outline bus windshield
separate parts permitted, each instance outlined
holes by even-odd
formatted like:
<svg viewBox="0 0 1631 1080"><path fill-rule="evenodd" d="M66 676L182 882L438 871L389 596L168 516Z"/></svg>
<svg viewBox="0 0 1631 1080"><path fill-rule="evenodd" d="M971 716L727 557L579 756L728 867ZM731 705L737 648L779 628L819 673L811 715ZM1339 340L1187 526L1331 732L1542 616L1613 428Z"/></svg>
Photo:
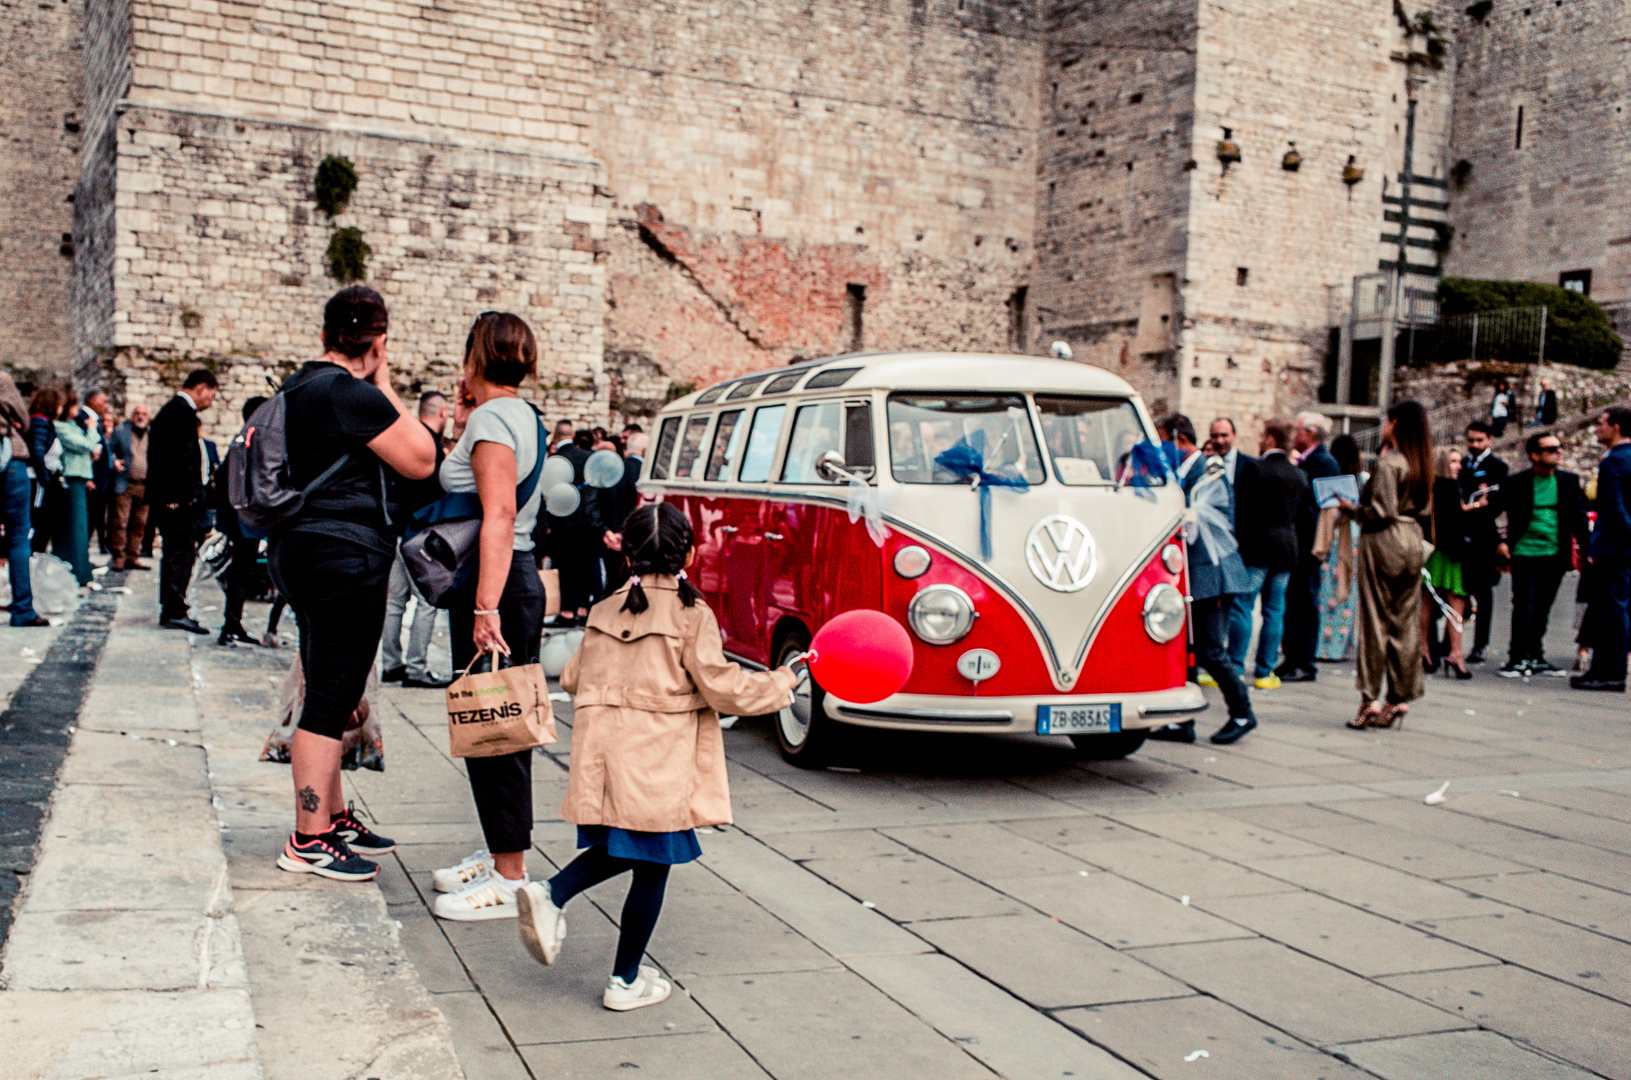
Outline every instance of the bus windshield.
<svg viewBox="0 0 1631 1080"><path fill-rule="evenodd" d="M1018 394L910 394L890 394L887 404L892 476L897 482L919 484L954 484L967 482L968 477L945 467L937 457L963 440L978 446L983 455L985 472L996 474L1009 473L1023 477L1030 485L1044 482L1045 474L1024 398Z"/></svg>
<svg viewBox="0 0 1631 1080"><path fill-rule="evenodd" d="M1100 398L1080 396L1036 394L1034 398L1041 421L1043 435L1057 476L1062 484L1076 486L1127 484L1135 468L1131 455L1132 447L1148 437L1132 402L1124 398ZM1143 482L1156 486L1164 484L1164 476L1147 475Z"/></svg>

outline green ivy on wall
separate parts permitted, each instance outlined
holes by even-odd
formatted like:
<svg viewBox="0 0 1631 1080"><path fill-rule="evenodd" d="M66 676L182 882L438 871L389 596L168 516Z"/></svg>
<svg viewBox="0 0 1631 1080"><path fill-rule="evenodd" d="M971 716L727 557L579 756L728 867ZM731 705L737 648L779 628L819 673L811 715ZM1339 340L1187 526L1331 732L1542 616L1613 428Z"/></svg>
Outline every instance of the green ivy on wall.
<svg viewBox="0 0 1631 1080"><path fill-rule="evenodd" d="M372 249L363 238L361 230L352 226L336 229L330 240L325 257L327 272L331 278L342 285L365 280L367 273L367 259L372 255Z"/></svg>

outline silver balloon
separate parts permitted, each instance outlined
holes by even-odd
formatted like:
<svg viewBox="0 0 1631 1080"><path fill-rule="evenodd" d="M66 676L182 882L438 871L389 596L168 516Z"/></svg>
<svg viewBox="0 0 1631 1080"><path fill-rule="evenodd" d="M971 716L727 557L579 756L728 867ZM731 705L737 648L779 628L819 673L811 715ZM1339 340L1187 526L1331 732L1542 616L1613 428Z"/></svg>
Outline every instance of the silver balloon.
<svg viewBox="0 0 1631 1080"><path fill-rule="evenodd" d="M571 484L574 479L574 470L570 460L560 455L547 457L541 472L540 483L546 492L562 483Z"/></svg>
<svg viewBox="0 0 1631 1080"><path fill-rule="evenodd" d="M581 497L576 487L569 482L554 484L546 491L545 502L547 513L557 517L567 517L574 513L580 505Z"/></svg>
<svg viewBox="0 0 1631 1080"><path fill-rule="evenodd" d="M556 633L547 637L540 651L539 662L545 674L551 678L558 678L563 672L574 650L574 645L569 634Z"/></svg>
<svg viewBox="0 0 1631 1080"><path fill-rule="evenodd" d="M600 450L591 455L585 466L585 479L588 484L600 488L610 488L616 486L624 477L624 461L614 450Z"/></svg>

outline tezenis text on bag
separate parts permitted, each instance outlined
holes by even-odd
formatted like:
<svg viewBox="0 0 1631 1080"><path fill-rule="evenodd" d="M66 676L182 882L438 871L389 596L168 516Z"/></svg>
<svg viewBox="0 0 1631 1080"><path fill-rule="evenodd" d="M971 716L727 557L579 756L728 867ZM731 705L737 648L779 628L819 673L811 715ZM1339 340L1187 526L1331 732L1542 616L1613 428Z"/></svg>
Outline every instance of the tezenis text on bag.
<svg viewBox="0 0 1631 1080"><path fill-rule="evenodd" d="M450 723L459 724L480 723L513 718L523 714L523 706L518 702L512 701L493 708L453 711L448 712Z"/></svg>

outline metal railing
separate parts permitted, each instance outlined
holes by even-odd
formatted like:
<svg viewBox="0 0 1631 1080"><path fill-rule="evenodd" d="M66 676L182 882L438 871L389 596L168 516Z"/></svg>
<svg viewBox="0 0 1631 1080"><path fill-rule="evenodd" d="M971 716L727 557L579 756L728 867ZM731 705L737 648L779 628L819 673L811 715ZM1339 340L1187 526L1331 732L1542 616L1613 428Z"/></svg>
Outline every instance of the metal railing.
<svg viewBox="0 0 1631 1080"><path fill-rule="evenodd" d="M1440 407L1427 412L1428 427L1435 445L1454 444L1459 445L1468 424L1477 419L1488 419L1489 401L1474 400ZM1380 443L1380 426L1353 433L1362 455L1372 455L1379 451Z"/></svg>
<svg viewBox="0 0 1631 1080"><path fill-rule="evenodd" d="M1436 326L1432 360L1438 362L1452 362L1461 360L1530 363L1544 363L1548 308L1541 306L1488 311L1445 317Z"/></svg>

